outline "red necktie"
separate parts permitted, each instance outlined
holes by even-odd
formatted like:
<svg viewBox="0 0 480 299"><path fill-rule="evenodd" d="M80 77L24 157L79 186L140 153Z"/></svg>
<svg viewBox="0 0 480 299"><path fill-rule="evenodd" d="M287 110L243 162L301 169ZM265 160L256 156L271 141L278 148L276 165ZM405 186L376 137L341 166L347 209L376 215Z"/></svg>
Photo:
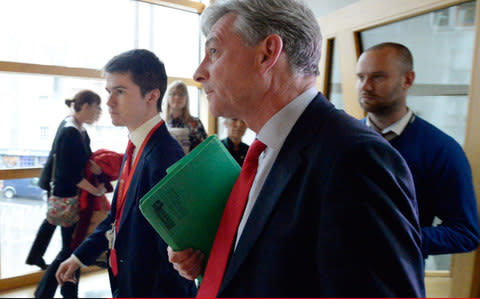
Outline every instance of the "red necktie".
<svg viewBox="0 0 480 299"><path fill-rule="evenodd" d="M133 155L135 149L135 145L129 140L126 151L126 156L125 169L126 175L127 177L129 173L132 165L132 161Z"/></svg>
<svg viewBox="0 0 480 299"><path fill-rule="evenodd" d="M265 150L266 146L260 140L255 139L248 151L239 176L234 186L227 203L213 244L203 280L198 291L197 297L216 297L218 293L223 278L239 224L242 217L249 193L257 171L259 155Z"/></svg>
<svg viewBox="0 0 480 299"><path fill-rule="evenodd" d="M121 174L120 181L120 185L117 194L116 214L115 221L116 226L115 228L115 232L118 233L119 226L124 206L126 195L126 190L124 190L127 182L132 165L132 161L133 153L135 149L135 145L129 140L126 151L126 156L124 165ZM111 248L110 255L110 266L115 277L118 273L117 257L115 248Z"/></svg>

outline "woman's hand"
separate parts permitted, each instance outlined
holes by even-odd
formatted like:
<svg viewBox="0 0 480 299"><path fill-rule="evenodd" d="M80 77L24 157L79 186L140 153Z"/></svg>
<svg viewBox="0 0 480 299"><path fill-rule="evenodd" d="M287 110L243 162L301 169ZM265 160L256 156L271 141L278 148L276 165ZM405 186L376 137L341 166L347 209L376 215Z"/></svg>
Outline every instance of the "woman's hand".
<svg viewBox="0 0 480 299"><path fill-rule="evenodd" d="M99 165L93 160L89 160L90 162L90 170L93 174L98 175L99 175L103 172L102 171Z"/></svg>
<svg viewBox="0 0 480 299"><path fill-rule="evenodd" d="M106 194L107 190L104 185L103 183L101 184L100 185L96 187L96 193L93 195L98 196L102 196L105 192Z"/></svg>

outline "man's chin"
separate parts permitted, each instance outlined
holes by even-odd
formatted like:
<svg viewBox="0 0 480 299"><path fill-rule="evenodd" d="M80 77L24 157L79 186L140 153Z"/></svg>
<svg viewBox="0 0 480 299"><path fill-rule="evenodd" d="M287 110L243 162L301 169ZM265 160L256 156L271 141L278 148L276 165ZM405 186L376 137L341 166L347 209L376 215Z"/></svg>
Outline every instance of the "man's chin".
<svg viewBox="0 0 480 299"><path fill-rule="evenodd" d="M215 106L213 101L209 100L209 110L211 114L215 117L218 117L223 116L221 112L218 107Z"/></svg>
<svg viewBox="0 0 480 299"><path fill-rule="evenodd" d="M112 118L112 124L115 126L125 126L125 124L120 121L116 119Z"/></svg>
<svg viewBox="0 0 480 299"><path fill-rule="evenodd" d="M369 101L364 101L362 98L359 102L360 105L364 111L371 113L376 113L374 112L378 110L378 107L374 104Z"/></svg>

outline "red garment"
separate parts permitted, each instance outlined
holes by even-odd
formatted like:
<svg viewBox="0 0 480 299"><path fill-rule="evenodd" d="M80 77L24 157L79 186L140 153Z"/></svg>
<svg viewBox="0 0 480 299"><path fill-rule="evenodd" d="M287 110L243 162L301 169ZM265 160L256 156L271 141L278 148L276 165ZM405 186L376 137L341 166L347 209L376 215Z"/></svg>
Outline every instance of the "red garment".
<svg viewBox="0 0 480 299"><path fill-rule="evenodd" d="M98 176L90 172L90 160L87 164L85 173L85 177L92 185L97 186L103 182L107 192L112 192L113 188L110 182L116 180L119 176L123 155L115 152L104 149L100 149L91 154L90 159L98 164L102 170L102 174ZM88 227L93 213L93 211L106 210L110 210L110 204L105 195L98 197L93 195L82 189L80 189L79 199L80 205L79 219L71 245L71 249L74 250L82 243L86 236Z"/></svg>

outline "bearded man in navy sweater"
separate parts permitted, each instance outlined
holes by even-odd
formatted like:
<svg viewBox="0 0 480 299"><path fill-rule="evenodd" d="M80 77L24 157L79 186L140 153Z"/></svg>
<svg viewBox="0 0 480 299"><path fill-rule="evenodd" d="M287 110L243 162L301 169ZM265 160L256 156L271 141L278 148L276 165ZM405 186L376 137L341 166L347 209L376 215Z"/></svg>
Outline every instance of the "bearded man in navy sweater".
<svg viewBox="0 0 480 299"><path fill-rule="evenodd" d="M460 145L452 138L428 122L416 115L407 107L406 100L407 91L413 84L415 77L412 54L407 47L396 43L382 43L365 50L360 57L357 64L357 86L360 104L367 113L365 123L384 136L401 154L406 161L413 175L418 203L422 238L422 251L425 259L430 255L466 252L477 248L479 240L479 230L476 201L469 162ZM435 216L442 222L438 226L433 226Z"/></svg>

